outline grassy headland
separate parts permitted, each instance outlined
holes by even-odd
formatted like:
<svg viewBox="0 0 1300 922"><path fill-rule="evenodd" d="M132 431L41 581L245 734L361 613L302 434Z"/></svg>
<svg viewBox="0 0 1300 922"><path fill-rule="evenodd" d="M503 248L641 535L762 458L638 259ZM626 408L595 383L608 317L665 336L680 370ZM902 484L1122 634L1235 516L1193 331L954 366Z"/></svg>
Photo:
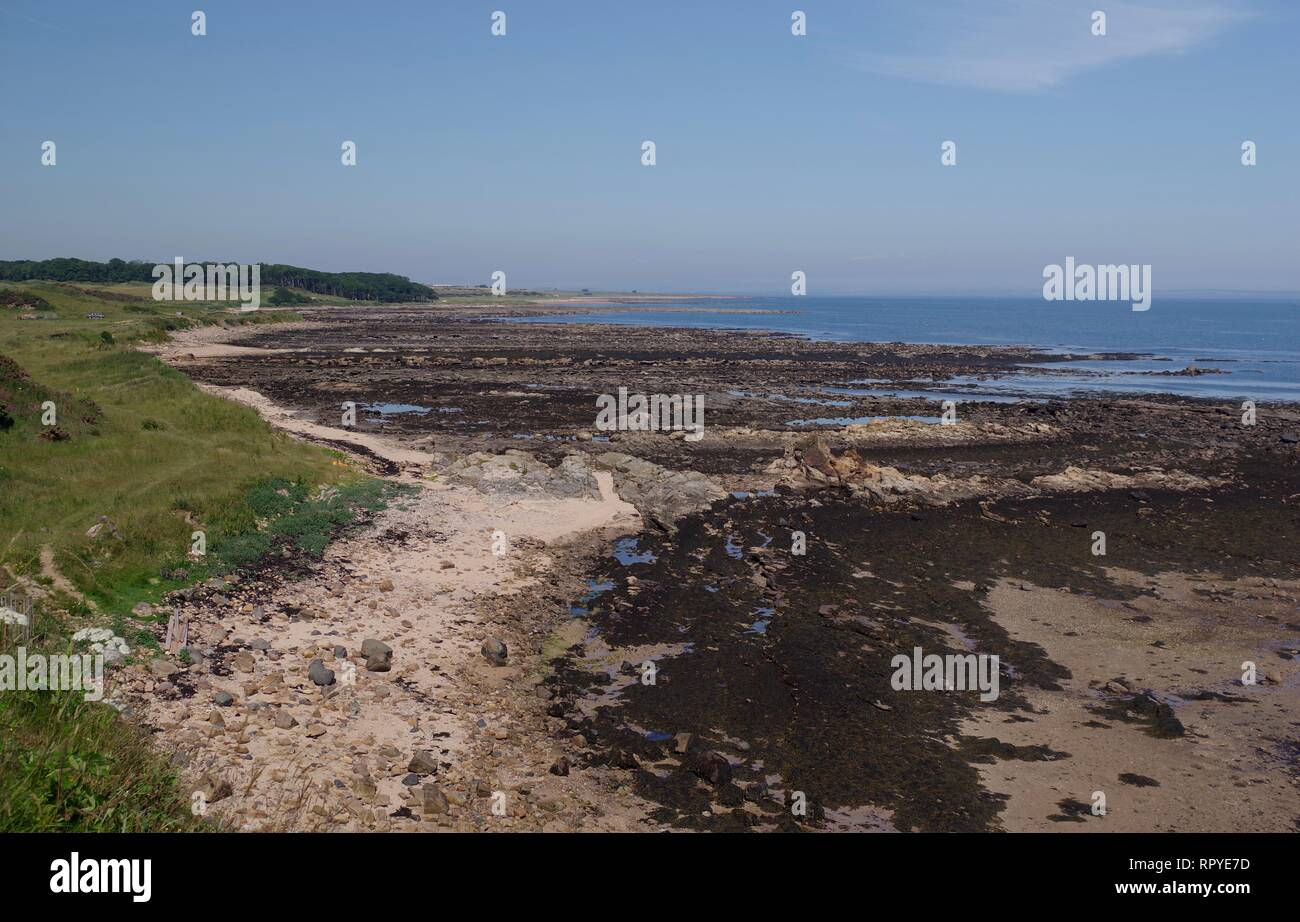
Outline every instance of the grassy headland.
<svg viewBox="0 0 1300 922"><path fill-rule="evenodd" d="M165 592L278 553L320 555L329 539L362 511L382 505L388 485L356 473L338 454L293 440L274 430L248 408L202 393L189 379L135 346L195 325L260 323L294 318L285 312L227 313L221 305L153 303L148 284L82 284L32 281L0 284L0 586L36 599L28 650L68 651L72 632L87 626L107 626L126 639L134 656L157 656L156 623L131 613L138 602L158 603ZM85 702L80 693L2 691L0 700L0 830L156 830L194 827L171 766L151 748L147 736L105 704ZM195 531L205 533L206 556L190 555Z"/></svg>

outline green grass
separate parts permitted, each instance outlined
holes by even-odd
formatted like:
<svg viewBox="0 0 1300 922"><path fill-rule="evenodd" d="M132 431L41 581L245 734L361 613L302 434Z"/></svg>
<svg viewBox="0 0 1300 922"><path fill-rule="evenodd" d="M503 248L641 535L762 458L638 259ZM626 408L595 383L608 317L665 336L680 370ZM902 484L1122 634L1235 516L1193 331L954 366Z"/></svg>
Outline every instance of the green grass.
<svg viewBox="0 0 1300 922"><path fill-rule="evenodd" d="M0 400L16 423L0 433L0 565L14 573L40 579L40 548L51 546L58 569L105 612L127 611L137 602L161 594L161 563L185 559L194 530L205 531L209 548L247 529L251 517L242 500L257 483L278 479L311 484L339 482L351 473L334 456L276 432L250 409L200 392L186 377L132 345L162 337L164 323L190 324L245 319L184 305L193 318L164 318L153 303L132 304L97 300L57 285L26 284L56 307L59 320L18 320L16 312L0 312L0 354L14 361L27 377L17 386L0 371ZM43 438L40 402L55 402L58 428L69 436L59 441ZM87 538L86 531L105 515L123 537ZM104 313L104 320L86 320L91 311ZM114 343L104 342L100 333L112 332Z"/></svg>
<svg viewBox="0 0 1300 922"><path fill-rule="evenodd" d="M249 491L239 509L249 519L240 530L233 530L213 549L211 566L219 572L250 566L266 556L288 548L307 557L319 558L332 538L364 512L377 510L403 489L396 485L376 480L351 481L310 495L307 486L301 482L274 479L257 483Z"/></svg>
<svg viewBox="0 0 1300 922"><path fill-rule="evenodd" d="M294 316L282 313L228 314L217 305L154 303L147 285L94 286L95 293L64 284L26 282L20 288L47 301L54 319L19 319L22 308L0 309L0 590L25 577L52 591L36 612L39 630L27 644L29 651L63 652L74 630L91 625L111 626L129 642L135 655L157 655L157 644L149 625L128 615L138 601L158 602L167 590L253 563L288 548L296 555L315 556L360 513L383 505L394 486L358 474L335 452L300 443L274 430L248 408L202 393L187 378L133 346L163 339L174 329L210 323L257 323ZM80 693L0 692L0 830L172 830L202 828L191 815L171 764L151 747L148 736L106 704L85 702ZM56 568L73 587L61 592L41 569L42 548L50 548ZM189 558L192 531L205 532L208 554ZM58 426L43 425L41 404L54 401ZM102 515L113 527L87 536Z"/></svg>
<svg viewBox="0 0 1300 922"><path fill-rule="evenodd" d="M6 742L0 753L0 832L79 831L176 831L202 828L182 793L175 769L151 749L148 735L105 705L83 701L80 692L6 692L0 710L0 730Z"/></svg>

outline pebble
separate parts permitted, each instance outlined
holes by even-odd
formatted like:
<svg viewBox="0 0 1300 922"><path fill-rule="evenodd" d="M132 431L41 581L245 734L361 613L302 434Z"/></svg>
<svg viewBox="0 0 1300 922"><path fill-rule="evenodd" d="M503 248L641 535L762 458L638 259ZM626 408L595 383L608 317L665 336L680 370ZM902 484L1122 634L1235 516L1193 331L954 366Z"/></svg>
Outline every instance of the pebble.
<svg viewBox="0 0 1300 922"><path fill-rule="evenodd" d="M732 767L726 757L716 752L709 752L697 758L691 766L691 771L713 785L720 785L729 782L732 776Z"/></svg>
<svg viewBox="0 0 1300 922"><path fill-rule="evenodd" d="M374 672L385 672L390 671L391 667L392 650L388 645L374 639L368 639L362 642L361 654L366 657L366 670Z"/></svg>
<svg viewBox="0 0 1300 922"><path fill-rule="evenodd" d="M427 815L441 815L449 812L449 802L437 784L423 784L422 791L423 812Z"/></svg>
<svg viewBox="0 0 1300 922"><path fill-rule="evenodd" d="M167 679L174 675L180 671L177 667L165 659L159 658L155 658L150 663L149 667L152 674L158 678Z"/></svg>
<svg viewBox="0 0 1300 922"><path fill-rule="evenodd" d="M508 657L508 650L506 644L498 638L490 637L483 642L481 648L481 652L483 656L495 665L504 665Z"/></svg>
<svg viewBox="0 0 1300 922"><path fill-rule="evenodd" d="M432 753L426 750L414 752L408 765L407 771L416 774L431 774L436 773L438 766L437 760Z"/></svg>

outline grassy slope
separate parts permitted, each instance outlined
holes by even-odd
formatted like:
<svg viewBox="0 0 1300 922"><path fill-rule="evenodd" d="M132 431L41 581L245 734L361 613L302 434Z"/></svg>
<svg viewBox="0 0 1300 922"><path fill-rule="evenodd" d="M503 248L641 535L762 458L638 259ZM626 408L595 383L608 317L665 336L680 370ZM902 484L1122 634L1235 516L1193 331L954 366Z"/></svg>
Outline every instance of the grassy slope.
<svg viewBox="0 0 1300 922"><path fill-rule="evenodd" d="M134 603L159 600L163 592L182 584L162 572L183 565L189 581L245 563L286 543L318 553L328 535L362 507L380 503L378 483L358 477L332 453L294 441L271 429L251 410L202 393L189 380L131 344L167 336L165 328L212 322L266 322L272 315L240 317L197 305L154 304L145 285L79 286L109 293L106 297L48 282L0 286L32 292L47 300L58 318L21 320L22 309L0 309L0 356L14 361L28 377L0 379L0 399L16 422L0 435L0 589L22 576L55 591L37 613L36 635L26 646L63 650L72 631L93 624L112 625L122 634ZM170 767L152 750L145 735L105 705L88 704L76 693L0 691L0 829L174 829L194 826ZM56 587L41 571L41 548L52 550L56 567L98 611ZM39 403L53 398L64 440L43 440ZM192 530L204 529L210 553L201 566L186 560ZM127 640L150 655L148 625L132 624ZM122 535L88 538L85 532L104 515ZM336 484L321 500L319 486Z"/></svg>
<svg viewBox="0 0 1300 922"><path fill-rule="evenodd" d="M184 561L194 528L206 530L209 544L252 523L252 510L237 502L255 481L276 477L322 482L339 470L325 453L276 433L250 409L203 394L185 377L130 344L163 336L159 323L191 324L143 299L139 305L91 299L58 286L25 285L56 307L58 320L18 320L15 310L0 314L0 353L15 360L37 385L56 394L60 427L72 435L65 441L41 440L39 412L25 414L0 442L0 563L19 575L38 576L40 547L51 546L59 569L103 610L125 612L137 601L157 596L159 563ZM87 538L85 533L103 514L127 539L113 544ZM91 400L102 411L95 422L83 421L76 412L78 398ZM238 317L186 307L185 314L199 314L199 322ZM114 286L117 291L136 289L147 300L147 286ZM88 311L105 314L104 320L86 320ZM100 337L105 330L115 338L111 346Z"/></svg>

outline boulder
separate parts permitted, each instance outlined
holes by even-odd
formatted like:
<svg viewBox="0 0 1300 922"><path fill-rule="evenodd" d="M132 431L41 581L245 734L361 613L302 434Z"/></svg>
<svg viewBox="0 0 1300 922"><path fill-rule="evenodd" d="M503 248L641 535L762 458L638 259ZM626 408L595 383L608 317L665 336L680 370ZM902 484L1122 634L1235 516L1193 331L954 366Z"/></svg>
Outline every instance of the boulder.
<svg viewBox="0 0 1300 922"><path fill-rule="evenodd" d="M318 686L329 686L334 684L335 680L335 676L334 672L326 667L320 658L315 658L310 664L308 670L308 676L311 681Z"/></svg>
<svg viewBox="0 0 1300 922"><path fill-rule="evenodd" d="M498 638L492 637L488 637L483 643L481 647L481 654L490 662L496 665L505 665L508 657L508 649L506 644Z"/></svg>

